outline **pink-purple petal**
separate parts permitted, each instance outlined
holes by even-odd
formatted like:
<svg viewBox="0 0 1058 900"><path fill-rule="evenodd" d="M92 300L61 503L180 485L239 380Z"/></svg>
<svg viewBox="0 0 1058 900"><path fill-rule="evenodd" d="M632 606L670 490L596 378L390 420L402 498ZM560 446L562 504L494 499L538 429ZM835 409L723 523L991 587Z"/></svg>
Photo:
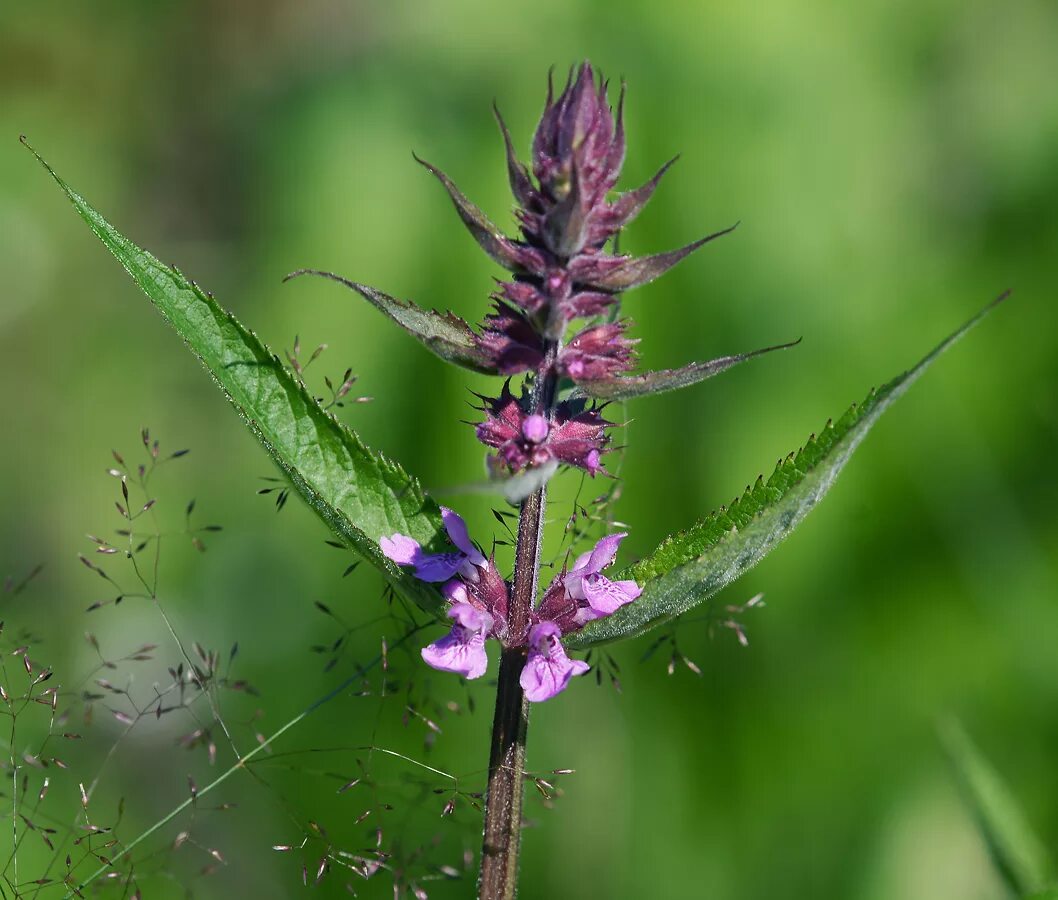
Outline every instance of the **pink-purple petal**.
<svg viewBox="0 0 1058 900"><path fill-rule="evenodd" d="M469 600L467 589L460 579L452 579L442 586L442 594L449 603L465 603Z"/></svg>
<svg viewBox="0 0 1058 900"><path fill-rule="evenodd" d="M529 651L527 661L520 676L520 684L530 702L543 702L553 697L565 689L573 676L588 672L589 666L582 661L568 659L559 640L561 631L554 622L542 622L531 628L529 636Z"/></svg>
<svg viewBox="0 0 1058 900"><path fill-rule="evenodd" d="M433 668L443 671L452 672L468 679L475 679L485 674L488 662L484 635L477 633L467 634L465 630L456 625L448 634L422 649L421 654L425 662Z"/></svg>
<svg viewBox="0 0 1058 900"><path fill-rule="evenodd" d="M581 574L586 568L591 557L593 551L588 551L581 554L577 557L571 570L571 573L576 573Z"/></svg>
<svg viewBox="0 0 1058 900"><path fill-rule="evenodd" d="M587 602L592 610L603 616L611 614L621 607L635 600L639 595L640 591L635 582L626 581L618 582L611 581L601 574L594 573L582 578L582 588Z"/></svg>
<svg viewBox="0 0 1058 900"><path fill-rule="evenodd" d="M486 563L486 559L470 539L467 527L464 520L452 510L446 507L442 507L442 519L449 537L452 542L474 565L481 566Z"/></svg>
<svg viewBox="0 0 1058 900"><path fill-rule="evenodd" d="M422 658L433 668L458 674L468 679L478 678L485 674L488 662L485 640L493 624L492 616L469 603L456 601L448 611L448 616L454 620L453 627L448 634L422 649Z"/></svg>
<svg viewBox="0 0 1058 900"><path fill-rule="evenodd" d="M597 573L612 564L616 558L619 546L625 537L627 537L627 533L617 533L602 538L591 552L587 567L588 572Z"/></svg>
<svg viewBox="0 0 1058 900"><path fill-rule="evenodd" d="M420 544L411 537L397 533L389 537L382 537L379 542L381 550L385 556L398 565L415 565L422 552Z"/></svg>

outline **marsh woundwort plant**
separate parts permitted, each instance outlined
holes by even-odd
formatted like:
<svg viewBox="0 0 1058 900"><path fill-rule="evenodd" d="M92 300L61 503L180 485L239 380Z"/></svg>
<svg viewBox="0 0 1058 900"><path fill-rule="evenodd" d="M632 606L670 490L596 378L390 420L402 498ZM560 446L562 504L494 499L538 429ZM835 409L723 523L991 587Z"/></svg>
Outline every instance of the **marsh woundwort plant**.
<svg viewBox="0 0 1058 900"><path fill-rule="evenodd" d="M345 545L375 566L393 591L451 627L420 652L426 664L474 680L488 671L488 641L499 644L499 668L485 804L479 888L481 898L512 898L517 886L527 730L531 704L551 700L589 667L570 653L604 643L628 639L665 625L716 594L775 547L822 497L872 424L941 353L986 314L992 303L912 367L827 424L798 451L782 458L769 479L758 478L736 501L667 537L644 559L613 571L624 532L615 529L565 563L547 586L539 584L548 481L567 468L604 480L616 421L606 405L692 385L755 356L790 344L660 371L635 373L635 344L621 310L622 294L654 280L706 243L733 230L730 226L673 251L637 258L618 252L616 239L652 196L671 161L643 186L615 194L625 152L623 90L614 112L606 85L586 62L571 74L558 97L550 86L527 166L518 159L510 133L498 112L519 235L507 237L434 166L422 163L444 185L461 220L486 253L507 273L480 328L330 273L306 269L292 274L322 274L352 288L444 361L505 379L493 396L482 396L476 436L487 448L491 482L518 510L513 573L503 573L487 542L475 543L457 512L439 505L399 465L371 450L329 411L267 347L193 283L123 237L49 169L75 207L217 380L286 479Z"/></svg>

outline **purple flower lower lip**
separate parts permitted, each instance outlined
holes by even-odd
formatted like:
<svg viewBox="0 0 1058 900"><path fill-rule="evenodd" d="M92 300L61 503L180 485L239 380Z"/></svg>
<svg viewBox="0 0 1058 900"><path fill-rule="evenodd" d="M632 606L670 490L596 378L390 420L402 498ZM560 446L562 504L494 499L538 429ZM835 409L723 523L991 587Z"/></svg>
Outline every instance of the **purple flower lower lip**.
<svg viewBox="0 0 1058 900"><path fill-rule="evenodd" d="M565 577L565 586L570 597L587 603L586 607L579 610L576 616L577 625L614 613L619 607L635 600L642 593L636 582L630 580L612 581L601 574L601 570L612 564L620 544L627 535L620 533L605 537L597 543L593 550L578 557L573 567Z"/></svg>
<svg viewBox="0 0 1058 900"><path fill-rule="evenodd" d="M561 629L554 622L541 622L531 629L529 635L529 650L526 664L520 676L520 684L530 702L543 702L553 697L565 689L573 676L583 674L589 670L589 666L581 660L572 660L567 657L560 641Z"/></svg>
<svg viewBox="0 0 1058 900"><path fill-rule="evenodd" d="M468 679L475 679L485 674L488 662L485 641L493 624L492 616L467 602L457 602L450 607L448 615L455 623L448 634L422 649L421 653L424 660L435 669L456 673Z"/></svg>

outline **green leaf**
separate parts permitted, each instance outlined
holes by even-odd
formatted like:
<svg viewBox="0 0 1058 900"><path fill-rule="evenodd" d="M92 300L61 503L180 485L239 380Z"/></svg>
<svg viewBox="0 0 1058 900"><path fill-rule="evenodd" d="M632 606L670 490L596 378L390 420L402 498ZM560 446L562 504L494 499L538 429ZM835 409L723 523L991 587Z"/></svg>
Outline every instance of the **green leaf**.
<svg viewBox="0 0 1058 900"><path fill-rule="evenodd" d="M1042 843L1033 831L1005 783L971 740L957 720L949 719L941 723L938 730L945 750L953 767L965 800L973 813L995 864L1007 885L1016 896L1030 895L1037 898L1058 897L1058 891L1045 889L1054 879L1053 865Z"/></svg>
<svg viewBox="0 0 1058 900"><path fill-rule="evenodd" d="M116 231L26 143L69 198L77 211L204 365L269 455L306 501L342 542L373 563L392 586L432 613L441 608L441 597L383 557L377 543L380 536L400 532L411 536L425 546L442 547L445 542L439 507L399 465L368 449L353 432L320 406L291 371L249 330L171 266L166 266Z"/></svg>
<svg viewBox="0 0 1058 900"><path fill-rule="evenodd" d="M488 356L481 348L473 331L468 323L451 312L444 314L422 308L410 301L399 300L369 286L354 282L331 272L312 269L301 269L286 275L283 280L288 281L302 275L316 275L335 281L355 291L435 354L443 359L474 371L489 374L497 374L496 368L490 364Z"/></svg>
<svg viewBox="0 0 1058 900"><path fill-rule="evenodd" d="M796 527L828 490L855 449L882 414L944 352L1008 295L1003 294L942 342L917 365L867 396L863 404L853 406L835 423L830 422L799 451L781 460L767 482L761 477L727 508L723 507L684 532L668 537L652 554L615 577L635 579L644 589L640 598L608 617L591 622L581 631L566 638L568 647L579 647L636 636L669 621L707 599L755 565Z"/></svg>
<svg viewBox="0 0 1058 900"><path fill-rule="evenodd" d="M598 382L579 381L577 393L600 399L619 401L674 390L692 385L718 374L746 360L777 350L787 349L799 344L799 340L742 354L722 357L706 362L698 362L676 369L651 371Z"/></svg>

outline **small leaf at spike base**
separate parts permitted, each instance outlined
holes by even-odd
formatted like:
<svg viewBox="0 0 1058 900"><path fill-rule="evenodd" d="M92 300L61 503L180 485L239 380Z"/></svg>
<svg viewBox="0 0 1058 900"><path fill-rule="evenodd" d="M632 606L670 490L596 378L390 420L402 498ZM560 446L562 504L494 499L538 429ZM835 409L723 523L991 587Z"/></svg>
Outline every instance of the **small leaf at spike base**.
<svg viewBox="0 0 1058 900"><path fill-rule="evenodd" d="M718 358L707 362L698 362L676 369L652 371L629 376L617 377L609 380L593 382L579 381L577 386L579 392L597 399L617 401L674 390L692 385L718 374L744 361L763 354L792 347L801 342L795 341L762 349L748 353Z"/></svg>
<svg viewBox="0 0 1058 900"><path fill-rule="evenodd" d="M466 321L451 313L443 314L417 306L413 302L396 299L372 287L351 281L333 273L312 269L301 269L285 276L284 282L302 275L317 275L334 281L358 293L374 306L435 354L445 360L477 372L496 375L497 370L479 343L477 336Z"/></svg>
<svg viewBox="0 0 1058 900"><path fill-rule="evenodd" d="M585 254L574 258L570 265L570 272L574 282L580 285L611 292L627 291L651 282L660 277L696 250L708 243L733 231L737 224L698 240L681 248L646 257L612 256L601 254Z"/></svg>

